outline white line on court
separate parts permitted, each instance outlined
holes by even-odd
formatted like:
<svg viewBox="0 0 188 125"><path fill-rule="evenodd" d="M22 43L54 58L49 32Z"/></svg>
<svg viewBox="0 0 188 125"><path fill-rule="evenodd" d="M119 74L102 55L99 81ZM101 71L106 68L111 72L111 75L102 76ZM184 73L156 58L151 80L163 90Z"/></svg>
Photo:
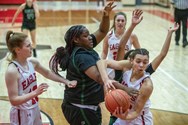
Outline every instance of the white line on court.
<svg viewBox="0 0 188 125"><path fill-rule="evenodd" d="M183 89L188 92L188 90L187 86L184 85L175 79L169 74L165 71L159 67L159 70L162 72L176 83L178 84L176 85L178 85Z"/></svg>

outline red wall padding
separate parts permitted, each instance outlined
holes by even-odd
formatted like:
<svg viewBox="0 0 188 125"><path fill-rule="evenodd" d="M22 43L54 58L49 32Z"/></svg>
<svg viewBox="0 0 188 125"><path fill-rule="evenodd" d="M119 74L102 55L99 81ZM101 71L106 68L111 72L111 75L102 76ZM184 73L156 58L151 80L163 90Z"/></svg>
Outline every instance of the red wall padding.
<svg viewBox="0 0 188 125"><path fill-rule="evenodd" d="M15 9L7 9L3 10L0 10L0 22L7 23L11 23L13 17L16 11ZM22 13L20 13L16 19L15 22L17 23L18 22L22 22Z"/></svg>
<svg viewBox="0 0 188 125"><path fill-rule="evenodd" d="M6 5L11 4L9 5L14 4L21 4L25 2L25 0L0 0L0 4L8 4Z"/></svg>

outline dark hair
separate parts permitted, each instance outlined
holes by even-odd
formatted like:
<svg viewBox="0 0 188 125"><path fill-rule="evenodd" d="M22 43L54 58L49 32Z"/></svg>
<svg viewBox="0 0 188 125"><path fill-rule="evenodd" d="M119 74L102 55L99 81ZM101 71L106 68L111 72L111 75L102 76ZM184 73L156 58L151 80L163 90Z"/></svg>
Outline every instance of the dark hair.
<svg viewBox="0 0 188 125"><path fill-rule="evenodd" d="M134 59L137 54L146 55L147 55L149 59L149 51L144 48L138 48L136 49L130 53L129 57L133 59Z"/></svg>
<svg viewBox="0 0 188 125"><path fill-rule="evenodd" d="M127 17L125 13L123 12L119 12L117 13L116 13L113 20L113 24L111 28L109 29L113 29L113 27L116 31L115 26L115 21L118 15L120 15L124 16L125 20L127 20Z"/></svg>
<svg viewBox="0 0 188 125"><path fill-rule="evenodd" d="M128 58L133 59L134 59L137 54L146 55L147 55L149 59L149 51L145 50L147 49L141 48L136 49L134 50L135 49L130 50L124 55L124 59L127 60ZM121 82L122 81L122 77L123 75L122 70L115 70L115 78L113 78L117 81Z"/></svg>
<svg viewBox="0 0 188 125"><path fill-rule="evenodd" d="M70 27L66 33L65 34L64 39L66 43L66 46L64 47L62 46L56 49L56 53L51 57L49 64L50 69L56 73L56 74L60 74L57 72L62 70L59 70L58 66L60 66L60 67L63 71L66 70L69 62L69 58L72 53L73 49L75 46L75 41L74 43L75 38L79 38L80 36L83 32L86 27L82 25L76 25L71 27Z"/></svg>
<svg viewBox="0 0 188 125"><path fill-rule="evenodd" d="M8 49L12 54L12 59L15 59L17 55L16 56L15 48L17 47L21 48L23 45L23 43L28 36L26 34L22 33L14 32L10 30L9 30L6 35L6 42Z"/></svg>
<svg viewBox="0 0 188 125"><path fill-rule="evenodd" d="M124 59L127 60L128 58L132 58L131 55L132 57L131 53L135 50L134 49L130 49L132 50L127 51L124 56Z"/></svg>

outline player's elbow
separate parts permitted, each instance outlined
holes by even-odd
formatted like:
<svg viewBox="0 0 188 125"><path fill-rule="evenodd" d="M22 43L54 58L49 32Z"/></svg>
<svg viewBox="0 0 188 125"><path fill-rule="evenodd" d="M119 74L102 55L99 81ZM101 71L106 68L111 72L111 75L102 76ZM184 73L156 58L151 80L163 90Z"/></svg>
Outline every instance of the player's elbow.
<svg viewBox="0 0 188 125"><path fill-rule="evenodd" d="M15 99L13 99L9 98L9 100L12 106L17 106L21 104Z"/></svg>
<svg viewBox="0 0 188 125"><path fill-rule="evenodd" d="M101 84L102 86L103 82L100 74L98 74L100 73L96 74L96 82Z"/></svg>

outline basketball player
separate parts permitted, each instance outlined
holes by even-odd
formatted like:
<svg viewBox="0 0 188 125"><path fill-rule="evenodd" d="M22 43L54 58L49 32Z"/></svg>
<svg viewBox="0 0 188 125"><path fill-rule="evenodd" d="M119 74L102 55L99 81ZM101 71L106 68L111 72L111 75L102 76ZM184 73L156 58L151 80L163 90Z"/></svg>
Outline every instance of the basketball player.
<svg viewBox="0 0 188 125"><path fill-rule="evenodd" d="M168 51L171 39L172 33L178 29L179 27L179 25L175 23L173 28L170 27L168 31L168 33L164 44L160 54L155 58L149 66L151 68L144 69L148 72L152 74L158 67L166 55ZM125 68L127 67L126 61L119 61L118 63L120 64L116 64L117 62L111 61L112 62L108 61L105 65L112 67L114 66L112 65L116 65L118 67L114 67L114 68L123 70L124 74L123 75L123 80L122 84L126 84L131 82L125 81L127 80L126 78L130 79L130 76L134 76L129 74L127 77L124 76L125 72L124 70L129 70ZM146 119L147 115L143 115L142 117L142 121L139 123L136 122L140 120L139 114L141 110L139 107L138 109L134 109L137 111L135 113L134 110L132 114L138 115L138 120L132 120L134 121L129 123L132 125L135 124L140 124L144 122L149 125L152 124L151 115L148 111L148 118L147 117ZM118 108L114 115L124 119L135 119L135 117L136 116L132 115L131 114L126 117L127 114L126 113L122 113L122 108L119 112L119 109ZM124 39L124 40L126 44L126 40L128 40L129 36L134 28L134 25L132 28L130 27L125 35L122 39ZM114 124L120 123L119 124L127 125L128 122L124 121L121 121L119 118ZM131 62L135 62L133 61L135 58L135 52L136 51L132 50L132 53L130 57ZM99 71L103 69L103 71L101 71L101 74L105 75L105 70L100 66L103 66L104 65L99 63L98 65L99 67ZM109 79L109 82L107 78L107 73L106 76L102 76L106 79L107 84L111 84ZM145 65L145 63L144 63L139 67L144 67ZM150 90L152 90L152 85L151 83ZM113 124L112 119L111 120L110 124ZM139 59L137 63L140 63L141 59L140 61ZM145 120L147 119L150 119L149 121ZM124 66L120 66L124 64ZM122 49L123 50L124 52L124 49ZM138 51L137 48L136 50ZM122 53L123 56L123 51ZM139 98L140 94L138 97ZM123 46L122 44L121 46ZM132 71L134 71L133 69ZM137 83L139 83L138 81ZM129 85L128 87L130 87ZM148 94L150 94L149 92ZM115 118L114 120L116 120ZM121 67L123 68L120 68ZM136 84L136 81L135 82ZM140 90L141 92L141 89ZM147 103L146 104L147 106ZM121 114L120 112L121 111ZM137 119L137 116L136 118Z"/></svg>
<svg viewBox="0 0 188 125"><path fill-rule="evenodd" d="M168 33L166 37L165 41L160 52L148 66L146 70L146 72L150 73L151 75L156 70L162 61L163 61L167 54L170 46L172 34L174 31L178 30L179 26L179 24L178 23L174 23L173 29L171 26L168 30ZM127 52L125 55L125 46L127 42L129 37L135 26L131 26L127 29L129 30L123 35L121 40L120 41L120 45L119 43L120 47L118 49L117 57L118 59L116 60L121 60L131 58L131 52L132 50ZM121 76L122 73L121 72L116 70L115 76L115 80L119 80Z"/></svg>
<svg viewBox="0 0 188 125"><path fill-rule="evenodd" d="M126 113L122 112L122 108L117 108L117 109L113 114L114 116L126 119L126 120L117 119L114 124L115 125L120 125L118 124L126 125L130 123L133 125L137 123L138 124L141 122L143 122L139 120L142 118L149 120L146 122L149 123L145 125L152 125L153 123L152 119L152 115L149 109L150 107L150 102L149 98L153 90L153 85L149 73L146 73L145 70L149 62L149 52L145 49L140 48L142 49L135 49L132 53L133 60L131 60L132 65L132 69L128 69L126 65L127 65L125 60L120 61L108 60L99 60L97 63L98 68L100 73L103 78L104 84L109 84L110 80L107 75L106 70L105 65L109 66L114 69L123 70L124 74L123 75L123 79L122 84L126 86L134 88L140 91L140 94L137 96L132 96L131 99L131 107L132 107L129 111L127 116L127 111ZM129 122L129 120L131 121L137 118L138 119L139 122ZM124 115L128 117L124 118Z"/></svg>
<svg viewBox="0 0 188 125"><path fill-rule="evenodd" d="M101 56L102 59L110 59L117 60L117 53L121 37L122 37L126 30L127 19L126 14L122 12L117 12L114 17L113 24L110 31L108 33L104 39L103 44L103 48ZM125 47L126 52L132 49L132 46L134 46L134 48L140 48L140 45L137 37L136 34L131 34L131 35ZM114 79L115 75L115 73L113 69L108 68L108 74L111 79Z"/></svg>
<svg viewBox="0 0 188 125"><path fill-rule="evenodd" d="M65 35L65 39L66 45L65 47L59 47L56 51L50 62L51 69L58 74L58 67L60 66L61 69L67 71L67 79L75 79L78 81L78 85L74 88L65 88L64 99L62 105L62 110L65 117L69 124L74 125L101 125L102 120L101 111L99 104L104 101L104 94L103 83L97 68L96 63L99 59L99 55L93 48L97 46L107 34L109 29L110 21L110 13L115 6L113 3L115 2L109 2L104 8L103 13L102 20L97 31L91 34L85 26L81 25L75 25L69 28ZM115 87L120 88L125 90L126 87L118 83L113 83ZM137 92L136 90L136 94L138 94Z"/></svg>
<svg viewBox="0 0 188 125"><path fill-rule="evenodd" d="M104 101L104 93L102 84L98 70L96 66L96 62L99 58L98 54L93 48L104 38L107 33L109 29L110 20L109 18L111 10L115 7L114 2L109 2L104 8L103 13L102 20L97 31L92 34L90 34L88 30L85 26L81 25L77 25L73 26L66 32L65 36L66 48L62 47L58 48L50 63L59 65L59 63L62 70L67 70L67 78L71 80L72 79L76 79L78 82L78 86L72 89L66 87L62 107L63 114L70 125L100 125L102 121L101 110L98 104ZM50 68L56 73L58 66L54 66Z"/></svg>
<svg viewBox="0 0 188 125"><path fill-rule="evenodd" d="M37 80L35 71L36 71L45 77L49 79L57 82L64 83L68 87L72 88L76 86L77 85L77 81L71 81L67 80L64 78L59 76L43 67L35 58L29 58L32 54L31 42L27 35L23 33L19 33L11 31L8 31L6 35L6 40L7 46L9 50L12 55L12 59L9 59L10 63L9 64L5 75L5 79L8 92L9 99L12 106L10 112L10 124L13 125L42 125L42 122L40 112L38 105L38 95L42 94L43 92L47 91L48 85L45 83L39 84L37 87Z"/></svg>
<svg viewBox="0 0 188 125"><path fill-rule="evenodd" d="M21 7L19 7L14 15L12 22L12 26L14 26L15 22L16 19L20 12L21 13L22 11L23 17L22 26L21 28L22 32L26 34L30 33L31 38L32 42L33 54L34 57L37 57L36 48L36 20L39 16L40 15L39 12L38 6L36 0L24 0L27 1L19 6Z"/></svg>

